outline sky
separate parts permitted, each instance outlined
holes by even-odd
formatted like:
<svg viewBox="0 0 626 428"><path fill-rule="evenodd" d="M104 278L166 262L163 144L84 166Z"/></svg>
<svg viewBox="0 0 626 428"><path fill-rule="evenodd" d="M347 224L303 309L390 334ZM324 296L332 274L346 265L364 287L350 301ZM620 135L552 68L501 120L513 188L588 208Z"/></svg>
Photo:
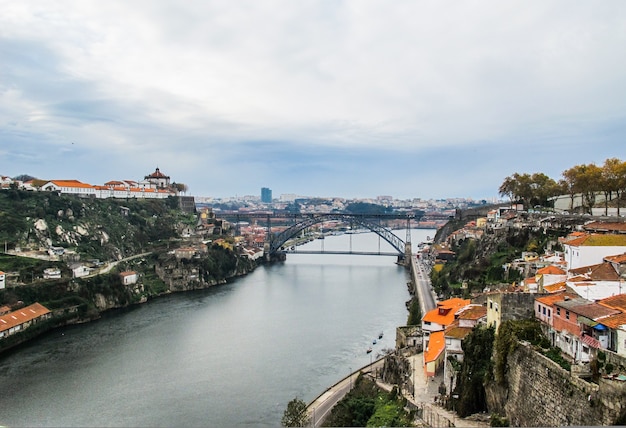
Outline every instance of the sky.
<svg viewBox="0 0 626 428"><path fill-rule="evenodd" d="M493 199L505 178L513 174L542 172L558 181L566 169L615 157L626 161L626 3L622 0L461 1L283 0L54 0L0 0L0 174L14 177L23 173L43 179L75 179L94 185L113 180L140 180L158 168L175 182L187 184L190 195L220 198L260 194L262 186L271 188L275 198L282 194L369 199L384 194L399 199L463 198Z"/></svg>

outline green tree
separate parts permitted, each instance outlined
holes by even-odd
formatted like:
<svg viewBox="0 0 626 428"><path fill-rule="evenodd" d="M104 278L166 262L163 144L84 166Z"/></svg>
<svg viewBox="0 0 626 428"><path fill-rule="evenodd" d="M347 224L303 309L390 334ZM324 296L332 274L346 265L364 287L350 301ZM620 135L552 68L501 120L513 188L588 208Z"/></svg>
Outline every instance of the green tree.
<svg viewBox="0 0 626 428"><path fill-rule="evenodd" d="M303 427L308 423L308 419L306 411L307 406L305 402L297 397L289 402L283 414L281 421L281 425L287 427Z"/></svg>
<svg viewBox="0 0 626 428"><path fill-rule="evenodd" d="M615 193L617 204L617 215L620 216L620 199L626 189L626 163L616 158L606 159L602 169L602 176L603 192L605 196L605 215L608 214L608 201Z"/></svg>

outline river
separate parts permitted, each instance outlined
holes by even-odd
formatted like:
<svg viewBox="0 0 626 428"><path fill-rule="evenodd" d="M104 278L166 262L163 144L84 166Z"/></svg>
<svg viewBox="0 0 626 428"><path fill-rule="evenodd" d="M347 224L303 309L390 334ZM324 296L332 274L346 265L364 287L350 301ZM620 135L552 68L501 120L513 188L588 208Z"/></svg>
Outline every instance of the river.
<svg viewBox="0 0 626 428"><path fill-rule="evenodd" d="M395 327L405 324L407 317L405 302L410 298L407 288L408 272L388 256L322 255L290 254L285 262L257 268L253 273L229 283L205 290L169 295L126 310L115 311L92 323L58 329L0 358L0 426L278 426L287 403L296 396L308 402L353 370L368 364L382 349L395 347ZM392 247L373 233L328 236L299 247L362 251L391 251ZM411 234L414 245L434 235L434 230L414 229ZM373 345L380 331L385 336ZM398 236L405 239L405 231L398 231ZM365 353L371 345L373 353Z"/></svg>

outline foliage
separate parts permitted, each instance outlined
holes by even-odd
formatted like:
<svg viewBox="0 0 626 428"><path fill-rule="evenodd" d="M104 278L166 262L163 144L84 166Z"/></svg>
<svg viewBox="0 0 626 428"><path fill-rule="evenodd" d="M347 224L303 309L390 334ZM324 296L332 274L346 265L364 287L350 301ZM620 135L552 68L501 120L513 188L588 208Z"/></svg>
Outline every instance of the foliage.
<svg viewBox="0 0 626 428"><path fill-rule="evenodd" d="M287 427L302 427L308 425L308 420L306 410L307 406L305 402L297 397L289 402L283 414L281 421L281 425Z"/></svg>
<svg viewBox="0 0 626 428"><path fill-rule="evenodd" d="M464 358L461 364L461 368L456 386L455 394L459 396L458 400L454 403L456 410L461 417L465 417L469 415L487 410L486 396L484 384L491 377L492 367L491 357L492 355L495 332L494 327L476 326L472 331L465 339L462 343Z"/></svg>
<svg viewBox="0 0 626 428"><path fill-rule="evenodd" d="M420 304L419 300L415 297L411 299L409 310L409 314L408 318L407 325L411 326L412 325L421 325L421 317L422 319Z"/></svg>
<svg viewBox="0 0 626 428"><path fill-rule="evenodd" d="M506 384L506 378L508 357L517 347L520 340L527 341L534 345L542 347L550 346L543 334L539 322L535 319L528 319L526 320L511 320L503 322L499 328L497 336L495 340L495 352L494 375L496 381L500 384Z"/></svg>
<svg viewBox="0 0 626 428"><path fill-rule="evenodd" d="M506 427L510 426L509 420L505 416L501 416L497 414L492 414L490 418L490 426L495 427Z"/></svg>
<svg viewBox="0 0 626 428"><path fill-rule="evenodd" d="M353 389L341 400L334 407L324 422L324 426L409 426L411 421L405 412L403 399L399 398L395 389L388 393L379 389L371 379L360 374L356 381Z"/></svg>

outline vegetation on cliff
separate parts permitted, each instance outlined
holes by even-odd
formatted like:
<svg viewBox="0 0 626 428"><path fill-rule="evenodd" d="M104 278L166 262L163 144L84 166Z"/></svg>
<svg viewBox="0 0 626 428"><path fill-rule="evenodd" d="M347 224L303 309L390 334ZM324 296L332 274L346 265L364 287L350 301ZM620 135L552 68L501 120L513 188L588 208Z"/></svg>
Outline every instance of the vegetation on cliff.
<svg viewBox="0 0 626 428"><path fill-rule="evenodd" d="M365 426L371 427L388 426L411 426L412 417L404 411L405 399L397 393L396 387L389 393L380 389L372 379L360 374L357 379L353 389L347 393L345 397L334 406L330 414L324 422L323 426L342 426L346 427Z"/></svg>

